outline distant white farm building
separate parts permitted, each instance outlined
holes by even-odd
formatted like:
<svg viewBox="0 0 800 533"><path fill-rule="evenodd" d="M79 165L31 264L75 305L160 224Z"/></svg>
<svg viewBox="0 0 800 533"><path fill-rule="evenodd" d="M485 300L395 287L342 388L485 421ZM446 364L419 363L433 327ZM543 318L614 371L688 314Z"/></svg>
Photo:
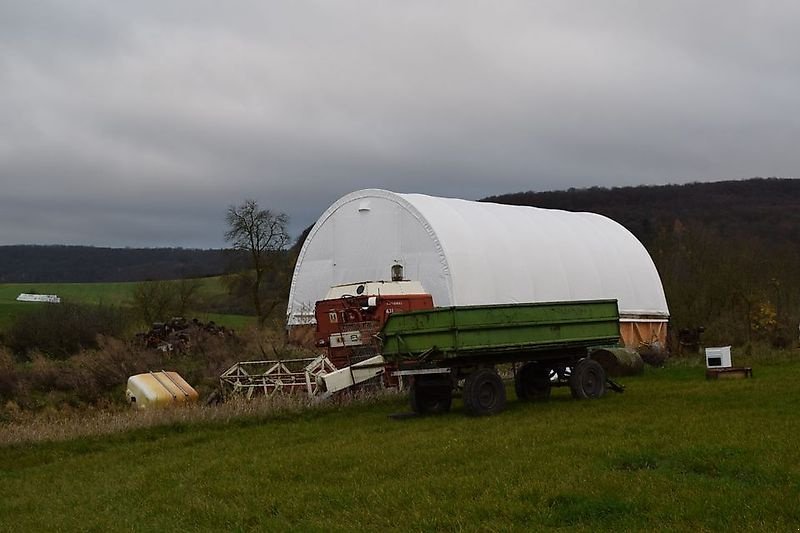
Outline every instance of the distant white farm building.
<svg viewBox="0 0 800 533"><path fill-rule="evenodd" d="M16 299L17 301L24 302L56 303L61 303L60 297L56 295L33 294L25 293L21 293Z"/></svg>
<svg viewBox="0 0 800 533"><path fill-rule="evenodd" d="M324 298L331 285L389 279L392 264L403 265L405 278L421 282L438 307L569 300L618 299L623 337L629 347L657 341L664 347L669 313L660 277L646 249L627 229L613 220L597 214L514 206L368 189L347 194L325 211L311 230L299 254L291 285L286 323L290 329L313 323L314 302Z"/></svg>

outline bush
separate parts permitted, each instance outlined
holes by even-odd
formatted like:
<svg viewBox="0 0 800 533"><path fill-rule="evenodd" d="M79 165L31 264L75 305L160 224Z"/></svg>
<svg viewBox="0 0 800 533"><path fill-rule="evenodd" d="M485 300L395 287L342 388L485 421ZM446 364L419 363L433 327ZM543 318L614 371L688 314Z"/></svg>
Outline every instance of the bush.
<svg viewBox="0 0 800 533"><path fill-rule="evenodd" d="M71 379L71 388L82 402L95 403L108 395L117 389L122 389L130 376L150 371L159 370L173 364L166 361L168 355L159 351L134 349L124 342L114 339L101 337L99 340L100 348L97 352L83 352L69 359ZM111 400L123 401L123 394L119 394Z"/></svg>
<svg viewBox="0 0 800 533"><path fill-rule="evenodd" d="M200 281L195 279L184 279L176 281L153 281L140 283L134 289L132 299L133 310L137 317L147 325L160 321L165 321L174 316L184 316L197 306L198 293L201 287Z"/></svg>
<svg viewBox="0 0 800 533"><path fill-rule="evenodd" d="M12 356L6 351L0 348L0 400L9 400L15 396L18 388L19 379Z"/></svg>
<svg viewBox="0 0 800 533"><path fill-rule="evenodd" d="M10 357L7 370L3 368L2 352L0 352L0 391L7 379L14 385L11 394L2 398L12 400L23 410L62 409L66 406L77 407L113 403L122 404L124 400L123 392L128 376L174 366L174 361L167 361L169 355L159 351L136 349L119 340L100 336L97 340L99 350L82 352L63 360L52 359L37 352L31 352L28 362L13 364Z"/></svg>
<svg viewBox="0 0 800 533"><path fill-rule="evenodd" d="M83 349L97 349L97 335L120 336L124 333L128 323L128 319L124 311L117 307L100 305L92 306L69 304L47 304L23 314L16 319L10 328L5 342L21 360L29 360L31 352L38 351L50 358L65 359Z"/></svg>
<svg viewBox="0 0 800 533"><path fill-rule="evenodd" d="M274 330L261 330L249 329L234 337L217 335L207 331L198 330L185 351L165 352L145 348L115 338L98 335L92 338L94 349L81 349L77 354L58 359L30 347L23 361L15 361L11 354L0 350L0 421L16 419L20 413L56 414L90 407L122 407L125 402L125 384L130 376L150 371L169 370L178 372L205 398L217 388L220 374L236 361L260 359L289 359L312 355L286 345L282 332L277 325Z"/></svg>

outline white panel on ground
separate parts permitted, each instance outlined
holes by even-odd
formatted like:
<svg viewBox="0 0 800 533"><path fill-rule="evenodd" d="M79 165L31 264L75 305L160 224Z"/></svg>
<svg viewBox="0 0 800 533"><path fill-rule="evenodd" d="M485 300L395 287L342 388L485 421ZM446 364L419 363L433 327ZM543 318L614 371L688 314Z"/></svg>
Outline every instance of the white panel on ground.
<svg viewBox="0 0 800 533"><path fill-rule="evenodd" d="M16 299L17 301L24 302L32 302L55 303L60 303L61 301L60 297L56 295L30 294L25 293L21 293Z"/></svg>
<svg viewBox="0 0 800 533"><path fill-rule="evenodd" d="M383 364L385 363L384 358L379 355L356 364L318 377L324 386L323 387L328 394L340 391L369 380L383 374L384 370Z"/></svg>

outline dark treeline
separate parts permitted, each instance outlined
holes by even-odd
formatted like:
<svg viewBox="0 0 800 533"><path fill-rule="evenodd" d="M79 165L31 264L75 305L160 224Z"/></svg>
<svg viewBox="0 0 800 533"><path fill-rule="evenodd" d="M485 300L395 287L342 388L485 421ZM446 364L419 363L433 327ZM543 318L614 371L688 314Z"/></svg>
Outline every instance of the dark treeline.
<svg viewBox="0 0 800 533"><path fill-rule="evenodd" d="M650 252L662 278L672 316L673 330L705 325L707 341L743 344L763 339L777 345L796 345L800 315L800 180L755 178L750 180L678 185L576 189L548 192L523 192L491 197L483 201L600 213L618 221L636 235ZM226 277L231 295L240 295L215 310L221 312L244 312L248 309L246 262L222 250L164 249L119 249L70 246L1 246L0 251L0 282L85 282L163 280L216 275L231 271L244 274ZM291 250L276 255L266 288L276 301L285 297L294 261L308 229Z"/></svg>
<svg viewBox="0 0 800 533"><path fill-rule="evenodd" d="M755 178L749 180L679 185L589 189L548 192L527 192L491 197L483 201L600 213L620 222L639 238L651 254L662 278L671 313L673 330L705 325L707 342L743 344L761 340L779 346L796 345L800 315L800 180Z"/></svg>
<svg viewBox="0 0 800 533"><path fill-rule="evenodd" d="M165 248L144 249L134 248L109 248L78 246L40 246L22 245L18 246L0 246L0 282L5 283L111 282L161 280L219 275L229 269L234 259L229 251L214 249L205 250L199 249Z"/></svg>
<svg viewBox="0 0 800 533"><path fill-rule="evenodd" d="M490 197L482 200L515 205L525 205L574 211L588 211L603 214L623 224L646 244L656 238L664 226L676 222L702 224L716 229L724 237L745 234L777 242L800 243L800 180L755 178L750 180L678 185L575 189L547 192L524 192Z"/></svg>

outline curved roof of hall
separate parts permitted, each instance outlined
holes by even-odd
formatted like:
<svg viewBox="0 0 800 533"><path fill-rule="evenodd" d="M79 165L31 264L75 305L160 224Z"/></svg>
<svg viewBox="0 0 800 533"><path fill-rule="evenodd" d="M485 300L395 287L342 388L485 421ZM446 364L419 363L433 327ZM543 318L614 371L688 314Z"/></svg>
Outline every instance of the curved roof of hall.
<svg viewBox="0 0 800 533"><path fill-rule="evenodd" d="M323 298L331 286L344 283L388 279L393 263L403 264L406 278L420 281L438 306L581 300L613 298L618 300L621 315L644 317L668 317L668 308L658 273L647 251L629 231L609 218L596 214L497 204L415 194L402 194L376 189L365 189L346 195L325 211L310 232L300 252L292 280L288 310L288 324L293 325L311 321L315 302Z"/></svg>

